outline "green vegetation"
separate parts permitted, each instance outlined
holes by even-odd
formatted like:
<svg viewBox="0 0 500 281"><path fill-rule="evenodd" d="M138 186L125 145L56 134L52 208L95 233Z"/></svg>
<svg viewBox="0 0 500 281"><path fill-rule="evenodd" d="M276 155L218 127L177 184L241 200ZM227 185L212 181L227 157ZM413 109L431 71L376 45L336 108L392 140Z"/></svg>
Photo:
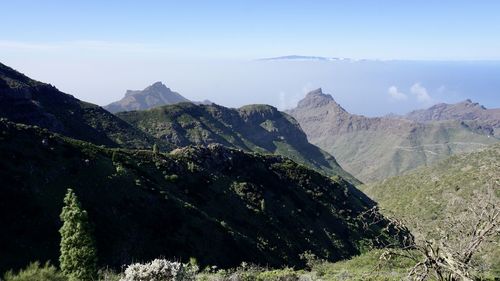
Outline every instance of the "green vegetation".
<svg viewBox="0 0 500 281"><path fill-rule="evenodd" d="M277 156L248 153L215 145L204 147L187 147L154 156L151 150L110 149L56 135L42 129L1 120L0 127L0 177L1 187L0 221L3 227L0 233L0 247L9 259L0 259L0 271L21 268L31 261L57 260L59 256L59 215L67 186L71 186L88 213L89 220L93 225L99 265L117 268L132 261L147 261L158 257L177 258L185 262L194 256L202 266L215 264L225 268L235 266L244 261L278 267L286 265L299 267L305 265L298 255L308 250L324 260L334 261L351 257L366 250L365 244L380 247L397 241L384 231L389 221L360 217L362 213L375 204L349 183L340 179L335 181L290 160ZM365 223L373 221L368 228Z"/></svg>
<svg viewBox="0 0 500 281"><path fill-rule="evenodd" d="M26 268L21 270L18 272L8 271L4 276L3 280L6 281L64 281L68 281L65 275L60 272L56 267L52 265L48 262L41 266L39 262L34 262L29 264Z"/></svg>
<svg viewBox="0 0 500 281"><path fill-rule="evenodd" d="M498 187L500 180L500 144L495 144L484 150L470 153L458 154L429 167L423 167L411 172L385 180L377 184L362 186L362 190L378 202L385 214L403 219L414 234L432 238L437 234L449 220L449 217L459 216L469 205L473 205L480 194L484 194L488 189L496 193L496 202L500 205L500 194ZM480 262L495 274L500 276L500 247L489 247L483 251ZM449 233L455 233L450 228Z"/></svg>
<svg viewBox="0 0 500 281"><path fill-rule="evenodd" d="M243 262L237 267L229 269L221 269L215 266L208 266L197 272L195 280L200 281L228 281L232 280L253 281L287 281L310 280L337 281L336 280L354 280L358 281L371 280L381 280L390 281L403 280L406 276L408 271L412 265L411 260L400 256L389 260L381 260L380 256L384 253L380 250L375 250L340 262L332 263L321 260L309 260L310 268L301 270L287 267L281 268L269 268ZM11 271L5 275L4 281L30 281L34 280L49 281L67 281L66 277L53 266L47 265L41 268L37 262L29 265L27 269L22 270L17 274ZM99 271L98 281L117 281L124 277L124 273L118 273L104 269ZM184 281L192 280L190 274L186 278L176 279ZM196 268L196 264L190 263L189 268ZM143 268L143 272L148 272L147 268Z"/></svg>
<svg viewBox="0 0 500 281"><path fill-rule="evenodd" d="M69 281L90 281L94 280L97 274L97 257L95 245L90 226L87 212L83 210L77 197L72 189L68 189L67 193L64 199L64 206L61 213L61 221L64 223L60 230L61 238L60 248L61 254L59 259L62 272L69 277Z"/></svg>
<svg viewBox="0 0 500 281"><path fill-rule="evenodd" d="M158 139L167 141L177 148L189 145L206 145L216 143L250 152L274 154L284 156L313 169L328 176L339 175L354 184L361 183L340 167L333 156L309 143L306 136L296 121L290 116L279 111L274 107L266 105L250 105L237 109L226 108L218 105L196 105L189 102L159 107L144 111L121 112L116 115L144 132Z"/></svg>

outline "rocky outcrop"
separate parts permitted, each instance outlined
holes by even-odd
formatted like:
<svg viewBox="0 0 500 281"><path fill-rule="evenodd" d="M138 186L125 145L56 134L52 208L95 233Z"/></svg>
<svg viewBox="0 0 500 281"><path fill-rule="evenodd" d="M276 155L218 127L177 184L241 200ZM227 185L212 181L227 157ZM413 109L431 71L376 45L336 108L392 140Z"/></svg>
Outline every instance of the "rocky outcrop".
<svg viewBox="0 0 500 281"><path fill-rule="evenodd" d="M181 102L189 102L189 100L183 97L183 96L167 87L161 82L155 82L155 83L147 87L143 90L127 90L124 97L120 101L114 102L104 107L104 108L113 113L123 111L144 110L164 105L173 104Z"/></svg>

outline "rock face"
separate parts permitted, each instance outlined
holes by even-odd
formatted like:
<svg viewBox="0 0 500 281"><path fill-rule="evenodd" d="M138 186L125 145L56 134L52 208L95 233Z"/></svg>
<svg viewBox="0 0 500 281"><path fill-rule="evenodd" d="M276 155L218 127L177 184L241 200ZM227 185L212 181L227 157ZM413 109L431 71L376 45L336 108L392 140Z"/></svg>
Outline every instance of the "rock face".
<svg viewBox="0 0 500 281"><path fill-rule="evenodd" d="M276 154L288 157L295 161L306 165L329 176L338 175L355 184L360 182L340 167L333 156L319 148L309 143L306 136L295 119L271 106L267 105L249 105L236 109L232 109L217 105L198 105L191 103L180 103L142 111L121 112L116 115L149 135L178 147L190 145L206 145L216 143L229 147L255 152Z"/></svg>
<svg viewBox="0 0 500 281"><path fill-rule="evenodd" d="M127 90L124 98L119 101L110 104L104 107L104 108L113 113L122 111L143 110L149 109L154 107L182 102L188 102L190 101L178 93L173 91L160 82L156 82L143 90Z"/></svg>
<svg viewBox="0 0 500 281"><path fill-rule="evenodd" d="M169 153L155 153L143 150L111 149L69 139L38 128L0 120L0 225L0 248L7 259L0 259L0 271L19 268L34 260L44 261L58 259L60 238L58 231L61 225L59 217L67 187L73 188L87 212L94 229L100 264L119 269L123 264L162 257L187 261L191 257L197 258L201 265L238 266L242 261L271 266L303 266L304 262L299 256L309 250L319 258L334 261L356 255L372 246L381 246L400 241L389 233L392 227L386 218L360 215L376 204L343 179L333 180L281 156L248 153L218 145L180 148Z"/></svg>
<svg viewBox="0 0 500 281"><path fill-rule="evenodd" d="M136 147L146 148L152 146L153 139L107 111L96 105L81 101L72 96L59 91L54 86L33 80L9 67L0 63L0 118L6 118L14 122L38 126L73 138L87 141L97 144L111 146Z"/></svg>
<svg viewBox="0 0 500 281"><path fill-rule="evenodd" d="M332 96L323 93L320 88L307 94L305 98L299 102L296 108L288 111L300 124L307 136L309 141L335 156L341 166L363 182L371 182L402 173L422 165L426 165L455 153L476 150L498 141L494 136L492 127L477 120L473 121L435 121L422 123L403 118L385 117L379 117L371 118L359 115L351 114L334 101Z"/></svg>
<svg viewBox="0 0 500 281"><path fill-rule="evenodd" d="M427 122L447 120L459 120L463 121L470 120L476 121L492 126L496 136L500 136L500 108L494 109L488 109L483 106L468 99L462 102L455 104L449 104L443 103L437 104L427 109L413 111L405 115L404 118L420 122Z"/></svg>

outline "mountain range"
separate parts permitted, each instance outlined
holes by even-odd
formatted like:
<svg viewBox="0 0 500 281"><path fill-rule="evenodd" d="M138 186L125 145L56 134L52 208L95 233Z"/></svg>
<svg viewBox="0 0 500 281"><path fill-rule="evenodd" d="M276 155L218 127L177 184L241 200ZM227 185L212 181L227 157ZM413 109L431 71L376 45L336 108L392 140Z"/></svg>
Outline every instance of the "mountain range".
<svg viewBox="0 0 500 281"><path fill-rule="evenodd" d="M265 58L259 59L259 61L356 61L354 60L349 58L333 57L311 56L295 55L287 55L289 56L284 56Z"/></svg>
<svg viewBox="0 0 500 281"><path fill-rule="evenodd" d="M484 125L491 126L494 135L500 138L500 108L494 109L488 109L478 103L472 102L469 98L468 100L454 104L439 103L427 109L417 110L411 112L401 117L419 122L425 122L427 123L435 121L451 120L470 121L477 121Z"/></svg>
<svg viewBox="0 0 500 281"><path fill-rule="evenodd" d="M150 111L132 111L114 115L98 106L84 102L59 91L53 86L33 80L2 64L0 70L2 96L0 94L0 116L15 122L38 126L78 139L113 147L148 149L157 144L163 151L192 144L202 144L219 143L248 151L274 153L289 157L330 176L339 175L358 185L359 181L346 172L339 166L334 157L307 142L305 135L293 119L270 106L248 106L237 111L215 105L187 103L157 108ZM144 100L154 100L160 93L171 92L162 83L156 83L139 93L133 92L129 97L139 95Z"/></svg>
<svg viewBox="0 0 500 281"><path fill-rule="evenodd" d="M59 253L59 215L67 188L73 188L87 211L94 228L100 264L117 268L132 261L153 259L160 256L185 260L194 256L203 265L235 266L244 261L273 266L305 266L300 254L311 252L320 258L332 261L347 258L377 247L401 242L387 219L361 215L376 205L351 183L360 183L340 167L332 156L307 142L307 138L294 119L270 106L252 105L233 110L216 105L198 105L191 103L179 103L142 111L130 111L114 115L98 106L81 101L47 84L33 80L4 65L0 65L0 211L0 251L10 258L0 260L0 271L19 268L34 260L55 262Z"/></svg>
<svg viewBox="0 0 500 281"><path fill-rule="evenodd" d="M416 116L437 116L426 112L436 111L432 109L410 113L407 117L376 117L372 118L349 113L329 95L323 93L321 88L308 93L298 104L296 108L286 111L297 120L307 136L309 141L335 156L342 167L357 178L364 182L373 182L408 171L422 165L427 165L457 153L477 150L499 141L495 134L495 129L494 125L498 123L497 110L478 109L476 105L469 106L459 105L448 105L444 107L455 109L456 115L461 113L462 119L456 120L445 120L444 114L440 115L444 120L409 120L420 119ZM459 108L466 108L468 112L479 112L476 118L472 118L470 114Z"/></svg>
<svg viewBox="0 0 500 281"><path fill-rule="evenodd" d="M88 214L94 229L100 265L119 269L123 264L163 257L185 261L194 256L202 266L234 267L244 261L274 267L291 266L304 267L303 253L309 253L328 261L344 259L387 245L403 245L401 239L409 234L384 216L410 217L433 228L438 227L434 222L457 210L449 208L449 200L459 196L470 199L474 191L490 179L498 182L498 110L486 108L469 100L453 105L441 104L401 116L367 117L350 113L320 89L312 91L291 110L282 113L273 106L256 104L235 108L190 102L158 81L143 91L128 91L124 99L107 108L114 114L96 105L84 102L60 91L52 85L36 81L0 63L0 190L0 252L10 259L0 259L0 271L19 268L34 260L56 262L59 254L59 215L67 188L73 188ZM494 248L484 259L493 265L499 258ZM384 209L381 215L375 207L379 204Z"/></svg>

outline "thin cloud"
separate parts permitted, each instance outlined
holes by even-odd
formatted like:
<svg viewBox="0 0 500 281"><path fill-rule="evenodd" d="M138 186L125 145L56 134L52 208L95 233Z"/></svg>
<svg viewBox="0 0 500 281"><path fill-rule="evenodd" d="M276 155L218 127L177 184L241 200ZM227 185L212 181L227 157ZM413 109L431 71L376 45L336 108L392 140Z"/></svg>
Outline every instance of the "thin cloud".
<svg viewBox="0 0 500 281"><path fill-rule="evenodd" d="M433 100L429 94L428 93L427 89L424 87L419 83L414 83L416 84L413 84L410 90L411 93L416 96L417 100L418 101L424 103L429 103L433 101Z"/></svg>
<svg viewBox="0 0 500 281"><path fill-rule="evenodd" d="M388 93L391 98L398 101L406 100L407 99L407 95L399 91L397 87L396 86L392 86L388 88Z"/></svg>
<svg viewBox="0 0 500 281"><path fill-rule="evenodd" d="M74 50L97 51L110 51L117 52L115 51L128 52L161 52L164 48L155 45L124 42L103 41L87 40L65 41L44 43L32 42L16 41L0 40L0 50L20 50L43 51L55 51Z"/></svg>
<svg viewBox="0 0 500 281"><path fill-rule="evenodd" d="M280 110L284 110L291 109L297 106L297 104L300 100L301 99L299 95L297 94L291 96L286 94L285 92L281 91L279 94L279 104L278 109Z"/></svg>

